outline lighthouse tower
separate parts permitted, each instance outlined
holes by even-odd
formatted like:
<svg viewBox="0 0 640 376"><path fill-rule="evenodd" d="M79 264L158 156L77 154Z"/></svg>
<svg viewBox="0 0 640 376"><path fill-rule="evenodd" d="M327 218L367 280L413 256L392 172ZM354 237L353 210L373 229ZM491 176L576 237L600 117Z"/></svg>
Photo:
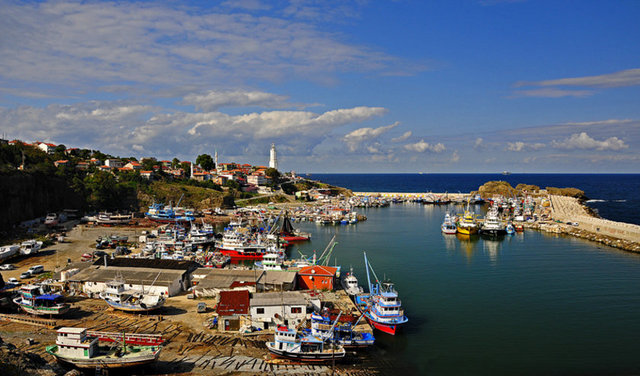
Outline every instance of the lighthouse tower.
<svg viewBox="0 0 640 376"><path fill-rule="evenodd" d="M271 168L278 169L277 160L277 154L276 150L275 145L276 144L272 143L270 151L270 155L269 166Z"/></svg>

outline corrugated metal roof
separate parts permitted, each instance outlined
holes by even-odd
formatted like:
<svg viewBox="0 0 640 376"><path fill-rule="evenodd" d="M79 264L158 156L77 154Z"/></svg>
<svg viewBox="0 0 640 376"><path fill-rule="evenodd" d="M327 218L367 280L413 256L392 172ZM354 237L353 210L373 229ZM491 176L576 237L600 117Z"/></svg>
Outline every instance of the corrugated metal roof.
<svg viewBox="0 0 640 376"><path fill-rule="evenodd" d="M248 314L249 308L249 292L246 290L241 290L237 291L220 291L220 299L217 311L220 316L228 316L236 314Z"/></svg>

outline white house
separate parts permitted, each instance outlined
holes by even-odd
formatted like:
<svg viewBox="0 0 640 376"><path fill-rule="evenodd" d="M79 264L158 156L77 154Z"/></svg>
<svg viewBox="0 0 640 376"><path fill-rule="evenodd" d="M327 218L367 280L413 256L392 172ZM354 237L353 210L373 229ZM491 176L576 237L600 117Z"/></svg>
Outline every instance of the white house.
<svg viewBox="0 0 640 376"><path fill-rule="evenodd" d="M39 142L37 146L40 149L49 154L54 154L56 146L55 144L40 142Z"/></svg>
<svg viewBox="0 0 640 376"><path fill-rule="evenodd" d="M312 304L306 296L302 293L298 291L285 291L283 292L254 293L250 301L250 312L252 324L254 326L265 329L273 328L279 324L293 327L298 325L306 318L307 312L312 312L308 307ZM312 303L319 306L320 301Z"/></svg>
<svg viewBox="0 0 640 376"><path fill-rule="evenodd" d="M112 168L121 168L123 165L122 161L118 159L109 158L111 159L105 159L104 165L108 166Z"/></svg>

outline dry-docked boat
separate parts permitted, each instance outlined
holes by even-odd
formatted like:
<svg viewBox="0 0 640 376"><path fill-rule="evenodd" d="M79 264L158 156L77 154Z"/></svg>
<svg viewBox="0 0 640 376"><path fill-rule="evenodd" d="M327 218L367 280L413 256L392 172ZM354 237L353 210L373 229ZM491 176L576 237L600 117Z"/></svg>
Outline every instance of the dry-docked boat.
<svg viewBox="0 0 640 376"><path fill-rule="evenodd" d="M18 245L10 245L6 246L0 247L0 262L10 258L15 255L20 251L20 246Z"/></svg>
<svg viewBox="0 0 640 376"><path fill-rule="evenodd" d="M326 338L305 334L300 335L296 331L285 326L278 326L276 329L273 342L267 342L266 347L271 353L277 356L305 362L324 362L345 357L346 352L343 346L326 341Z"/></svg>
<svg viewBox="0 0 640 376"><path fill-rule="evenodd" d="M20 254L25 255L32 255L38 253L44 243L41 241L32 240L28 240L23 242L22 242L20 246Z"/></svg>
<svg viewBox="0 0 640 376"><path fill-rule="evenodd" d="M360 311L364 314L368 322L376 329L388 334L394 335L400 326L408 321L401 306L401 302L392 282L387 281L380 283L373 269L367 260L366 253L364 253L365 265L367 272L367 276L369 293L357 295L355 298L356 305ZM377 283L371 283L369 272L369 268L373 273Z"/></svg>
<svg viewBox="0 0 640 376"><path fill-rule="evenodd" d="M161 336L140 334L129 335L121 333L88 332L86 328L64 327L57 330L58 336L55 345L45 347L46 351L59 361L80 368L124 368L143 365L156 361L161 350L163 341ZM100 346L99 341L113 342L105 346ZM129 337L137 339L132 344ZM141 342L145 345L136 344Z"/></svg>
<svg viewBox="0 0 640 376"><path fill-rule="evenodd" d="M26 312L31 314L42 315L61 315L67 312L70 308L69 304L64 303L62 295L46 293L42 286L29 284L21 287L19 292L20 296L14 299L13 302Z"/></svg>
<svg viewBox="0 0 640 376"><path fill-rule="evenodd" d="M115 309L131 312L145 312L160 308L165 304L166 298L162 295L156 295L137 290L125 290L125 281L121 278L117 278L106 283L106 288L99 295L109 306Z"/></svg>

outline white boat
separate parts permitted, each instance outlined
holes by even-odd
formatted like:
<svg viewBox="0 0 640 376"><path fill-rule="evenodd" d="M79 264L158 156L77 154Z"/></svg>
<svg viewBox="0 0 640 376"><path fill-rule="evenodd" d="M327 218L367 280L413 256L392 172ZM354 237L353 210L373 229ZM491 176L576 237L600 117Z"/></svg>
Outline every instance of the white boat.
<svg viewBox="0 0 640 376"><path fill-rule="evenodd" d="M46 347L46 352L55 357L59 362L68 364L80 368L88 368L93 369L104 368L109 369L116 368L120 369L135 366L139 366L156 361L161 350L163 341L161 336L155 335L94 332L89 333L86 328L64 327L57 330L58 336L55 345ZM100 341L111 342L110 344L103 346L98 345Z"/></svg>
<svg viewBox="0 0 640 376"><path fill-rule="evenodd" d="M261 261L255 261L255 265L256 269L265 270L267 271L272 270L284 270L284 252L279 252L269 247L263 257Z"/></svg>
<svg viewBox="0 0 640 376"><path fill-rule="evenodd" d="M506 233L504 224L500 221L498 210L496 207L492 207L487 214L483 223L479 231L481 235L497 236L502 235Z"/></svg>
<svg viewBox="0 0 640 376"><path fill-rule="evenodd" d="M20 246L20 253L23 255L32 255L38 253L38 252L41 248L44 242L40 241L32 240L28 240L23 242L22 242Z"/></svg>
<svg viewBox="0 0 640 376"><path fill-rule="evenodd" d="M166 298L162 295L154 295L138 290L125 290L125 281L121 278L117 278L107 283L107 287L99 295L108 305L115 309L131 312L145 312L160 308L165 304Z"/></svg>
<svg viewBox="0 0 640 376"><path fill-rule="evenodd" d="M1 262L8 259L17 254L20 250L20 245L10 245L6 246L0 247L0 262Z"/></svg>
<svg viewBox="0 0 640 376"><path fill-rule="evenodd" d="M446 234L454 234L457 232L457 228L449 213L446 213L445 216L444 220L441 226L441 231Z"/></svg>
<svg viewBox="0 0 640 376"><path fill-rule="evenodd" d="M343 346L333 343L327 342L325 338L311 335L298 335L296 331L285 326L278 326L275 332L274 341L265 343L267 348L273 355L305 362L321 362L344 358L346 352Z"/></svg>
<svg viewBox="0 0 640 376"><path fill-rule="evenodd" d="M111 225L112 224L126 224L130 222L132 218L132 214L117 214L106 212L102 212L97 215L96 222L99 224Z"/></svg>
<svg viewBox="0 0 640 376"><path fill-rule="evenodd" d="M341 280L342 287L349 296L354 296L363 293L363 289L358 283L357 279L353 273L353 269L351 267L350 270Z"/></svg>

